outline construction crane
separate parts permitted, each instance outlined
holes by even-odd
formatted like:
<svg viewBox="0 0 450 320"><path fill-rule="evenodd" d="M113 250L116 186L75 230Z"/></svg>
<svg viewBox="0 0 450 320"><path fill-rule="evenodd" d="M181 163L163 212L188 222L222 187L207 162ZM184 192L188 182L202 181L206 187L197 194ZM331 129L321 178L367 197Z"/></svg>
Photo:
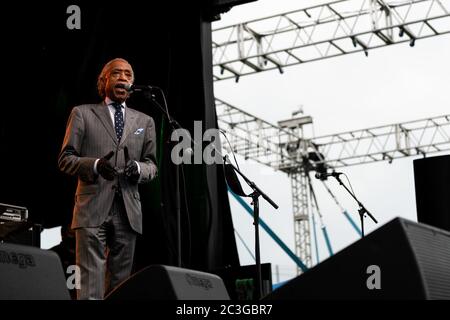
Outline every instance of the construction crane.
<svg viewBox="0 0 450 320"><path fill-rule="evenodd" d="M391 162L395 159L409 156L426 155L450 150L450 114L441 116L365 129L351 131L316 137L304 137L304 127L312 124L312 117L304 116L282 121L275 125L261 119L223 101L216 98L216 106L219 128L227 133L232 148L225 143L221 143L226 152L234 152L244 157L288 174L291 181L293 213L295 236L295 253L308 268L312 265L311 244L311 220L309 207L314 204L309 201L310 189L310 181L309 172L325 170L383 161Z"/></svg>
<svg viewBox="0 0 450 320"><path fill-rule="evenodd" d="M243 76L270 70L277 69L282 73L285 67L363 51L366 57L371 49L407 42L412 47L418 40L450 33L450 0L408 0L404 1L372 0L340 0L328 3L253 20L213 30L213 75L215 81L233 78L237 81Z"/></svg>

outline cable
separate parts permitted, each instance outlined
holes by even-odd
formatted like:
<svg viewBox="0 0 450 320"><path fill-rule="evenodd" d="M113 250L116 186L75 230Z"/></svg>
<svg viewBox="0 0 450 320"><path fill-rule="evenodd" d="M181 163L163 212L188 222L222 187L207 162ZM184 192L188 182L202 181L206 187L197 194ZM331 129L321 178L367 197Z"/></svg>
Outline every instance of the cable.
<svg viewBox="0 0 450 320"><path fill-rule="evenodd" d="M254 260L256 261L256 259L254 255L251 250L245 242L243 238L241 236L235 228L234 231L245 248L253 259Z"/></svg>
<svg viewBox="0 0 450 320"><path fill-rule="evenodd" d="M231 145L231 144L228 139L225 133L222 129L219 129L220 133L222 133L226 140L229 146L231 151L237 167L240 171L240 168L235 156L235 154Z"/></svg>
<svg viewBox="0 0 450 320"><path fill-rule="evenodd" d="M308 182L310 190L310 195L312 208L315 208L315 213L317 213L318 214L325 242L330 256L334 254L325 224L324 225L323 217L320 211L318 203L314 189L310 178L308 174L307 176L308 178ZM312 216L314 217L314 212L313 210ZM317 258L318 262L319 262L318 256Z"/></svg>
<svg viewBox="0 0 450 320"><path fill-rule="evenodd" d="M188 227L188 266L190 266L191 262L192 245L191 232L191 226L189 208L187 200L186 184L185 181L184 166L182 163L180 167L181 171L183 187L183 192L186 211L186 219Z"/></svg>
<svg viewBox="0 0 450 320"><path fill-rule="evenodd" d="M186 184L184 170L184 165L182 164L181 163L180 168L182 178L183 190L183 196L185 204L186 214L186 222L188 226L188 261L190 265L191 259L192 240L191 237L191 228L190 215L188 203L187 199ZM172 120L168 111L168 107L164 92L160 87L154 86L154 88L158 89L163 99L164 105L164 109L165 109L169 124L172 125ZM159 103L154 99L151 100L154 102L162 109ZM180 225L181 227L181 221L180 222L179 220ZM181 220L181 216L180 215L180 220ZM177 179L179 178L178 176Z"/></svg>
<svg viewBox="0 0 450 320"><path fill-rule="evenodd" d="M350 189L351 189L354 196L356 197L356 195L354 191L350 181L347 175L345 174L347 173L343 173L343 174L346 178L348 183L349 183Z"/></svg>
<svg viewBox="0 0 450 320"><path fill-rule="evenodd" d="M323 186L325 187L329 194L335 202L348 221L357 233L361 236L361 231L349 214L342 206L339 202L336 197L325 182L326 181L322 181Z"/></svg>

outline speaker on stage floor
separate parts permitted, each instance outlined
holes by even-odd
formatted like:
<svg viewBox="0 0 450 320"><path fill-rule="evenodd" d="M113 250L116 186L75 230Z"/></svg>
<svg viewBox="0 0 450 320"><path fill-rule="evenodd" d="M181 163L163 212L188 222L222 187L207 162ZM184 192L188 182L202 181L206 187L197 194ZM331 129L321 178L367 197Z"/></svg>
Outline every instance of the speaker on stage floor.
<svg viewBox="0 0 450 320"><path fill-rule="evenodd" d="M7 243L0 243L0 300L70 300L70 296L67 288L65 275L59 258L54 252L43 250L33 247Z"/></svg>
<svg viewBox="0 0 450 320"><path fill-rule="evenodd" d="M136 273L129 278L112 291L106 298L108 300L229 300L229 295L221 278L215 275L203 272L193 270L161 265L151 265Z"/></svg>
<svg viewBox="0 0 450 320"><path fill-rule="evenodd" d="M268 300L299 299L450 299L450 232L440 229L399 218L396 218L350 246L341 251L269 294L264 299Z"/></svg>
<svg viewBox="0 0 450 320"><path fill-rule="evenodd" d="M414 167L415 189L417 213L418 221L443 229L450 231L450 154L443 156L439 156L414 160Z"/></svg>
<svg viewBox="0 0 450 320"><path fill-rule="evenodd" d="M32 223L27 221L16 222L16 221L0 221L0 241L10 243L35 247L40 248L41 242L40 240L41 236L42 229L41 225Z"/></svg>

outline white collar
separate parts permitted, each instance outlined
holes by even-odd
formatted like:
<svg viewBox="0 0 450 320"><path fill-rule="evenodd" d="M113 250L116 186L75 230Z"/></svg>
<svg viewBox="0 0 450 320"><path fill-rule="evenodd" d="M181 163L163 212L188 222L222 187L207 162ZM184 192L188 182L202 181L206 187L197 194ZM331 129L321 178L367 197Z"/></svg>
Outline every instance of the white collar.
<svg viewBox="0 0 450 320"><path fill-rule="evenodd" d="M108 97L106 97L105 100L105 102L107 106L111 106L112 104L117 103ZM121 106L124 108L126 108L126 103L125 100L122 104L121 102Z"/></svg>

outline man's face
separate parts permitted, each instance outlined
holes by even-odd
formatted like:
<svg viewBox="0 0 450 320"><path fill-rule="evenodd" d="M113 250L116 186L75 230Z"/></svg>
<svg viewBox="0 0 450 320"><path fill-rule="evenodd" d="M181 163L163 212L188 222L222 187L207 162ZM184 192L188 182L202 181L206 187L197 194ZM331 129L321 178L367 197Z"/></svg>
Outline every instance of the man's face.
<svg viewBox="0 0 450 320"><path fill-rule="evenodd" d="M122 84L132 84L133 78L133 72L131 66L127 63L123 61L116 61L111 64L111 66L106 76L106 82L105 89L107 98L108 97L112 100L121 103L127 99L129 95L129 93L126 89L117 87L117 85Z"/></svg>

